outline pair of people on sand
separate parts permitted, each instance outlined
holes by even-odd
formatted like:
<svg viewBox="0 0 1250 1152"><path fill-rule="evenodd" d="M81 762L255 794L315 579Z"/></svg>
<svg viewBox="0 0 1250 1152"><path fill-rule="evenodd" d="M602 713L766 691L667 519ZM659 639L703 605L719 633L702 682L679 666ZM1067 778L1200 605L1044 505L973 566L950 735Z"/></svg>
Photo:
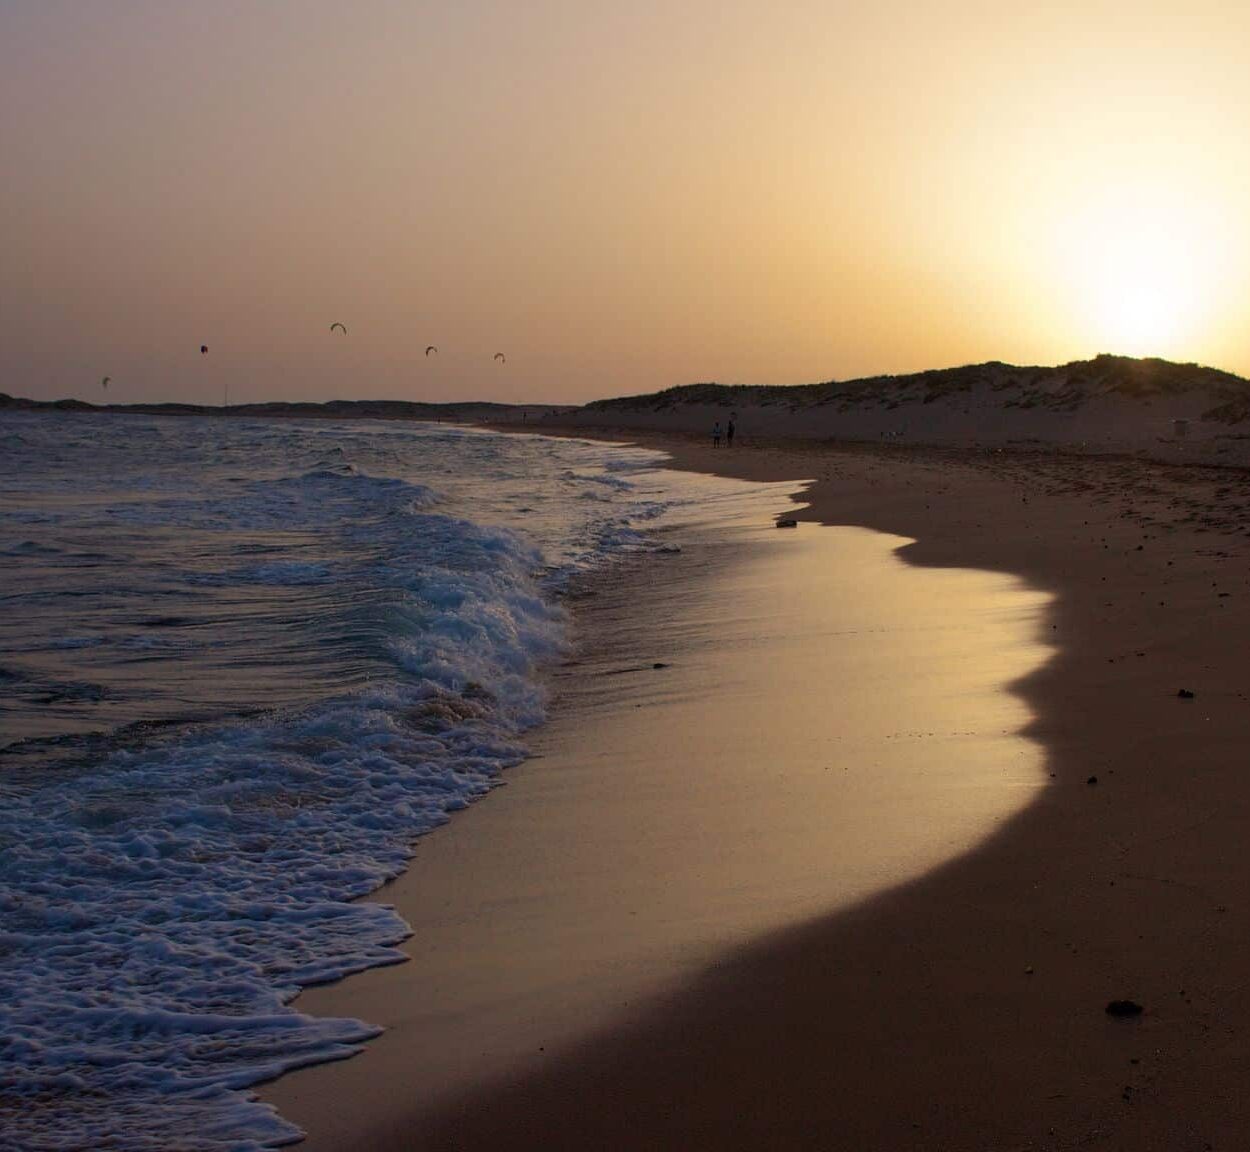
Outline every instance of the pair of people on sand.
<svg viewBox="0 0 1250 1152"><path fill-rule="evenodd" d="M733 447L735 432L735 421L731 418L727 423L726 434L727 447L731 448ZM721 425L718 420L714 425L712 436L713 438L713 446L719 448L721 441Z"/></svg>

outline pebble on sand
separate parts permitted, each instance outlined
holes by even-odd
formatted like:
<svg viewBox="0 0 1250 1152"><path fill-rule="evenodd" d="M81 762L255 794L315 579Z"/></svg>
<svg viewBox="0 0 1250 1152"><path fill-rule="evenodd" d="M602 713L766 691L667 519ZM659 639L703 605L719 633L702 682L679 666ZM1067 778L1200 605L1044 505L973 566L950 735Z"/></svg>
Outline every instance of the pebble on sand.
<svg viewBox="0 0 1250 1152"><path fill-rule="evenodd" d="M1143 1010L1141 1005L1131 1000L1111 1000L1106 1006L1105 1011L1107 1015L1118 1017L1131 1017L1140 1015Z"/></svg>

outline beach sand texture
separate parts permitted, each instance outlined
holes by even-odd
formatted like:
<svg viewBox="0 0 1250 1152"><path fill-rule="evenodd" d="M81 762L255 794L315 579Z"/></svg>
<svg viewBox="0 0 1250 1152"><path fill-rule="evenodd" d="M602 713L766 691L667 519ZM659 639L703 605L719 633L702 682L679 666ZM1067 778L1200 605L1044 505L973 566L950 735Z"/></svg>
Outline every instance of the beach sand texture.
<svg viewBox="0 0 1250 1152"><path fill-rule="evenodd" d="M916 875L965 849L1031 800L1043 780L1039 748L1017 734L1029 712L1003 687L1040 666L1051 650L1037 640L1046 597L996 573L917 571L893 555L904 540L855 528L779 533L757 518L687 542L681 558L653 559L596 582L579 657L558 672L556 718L536 739L540 759L510 774L505 790L418 845L413 869L378 898L396 902L416 929L410 965L307 994L300 1006L315 1012L349 1012L397 1026L351 1065L317 1070L277 1085L275 1100L321 1142L337 1125L318 1081L353 1081L349 1095L376 1093L381 1118L398 1093L427 1102L490 1071L505 1072L624 1017L630 1006L693 977L718 956L763 934L842 906ZM332 1148L363 1136L349 1129L323 1141ZM778 588L803 587L807 595L777 600Z"/></svg>
<svg viewBox="0 0 1250 1152"><path fill-rule="evenodd" d="M481 1007L497 991L489 967L512 941L488 938L499 908L458 906L456 893L474 885L472 856L508 800L549 819L545 774L578 743L602 759L625 745L626 712L649 712L667 668L625 684L614 710L603 696L567 710L581 722L562 738L559 717L541 740L546 757L516 773L513 786L421 843L413 870L388 893L417 927L416 963L312 993L306 1008L364 1015L383 1005L393 1029L357 1060L288 1077L265 1093L326 1148L1191 1148L1241 1146L1250 1124L1246 1100L1245 910L1250 904L1244 771L1250 730L1246 677L1246 482L1241 473L1101 458L759 443L715 454L700 442L653 434L645 442L672 450L676 466L775 480L815 477L802 517L877 528L916 540L897 554L920 569L981 568L982 591L1022 587L983 573L1006 572L1055 597L1047 608L1032 594L1045 642L1032 635L1016 651L1035 670L1015 687L1033 715L1025 731L1042 755L1012 779L1018 810L978 844L974 835L869 899L840 903L812 889L788 905L773 898L821 863L810 834L766 806L755 811L753 867L742 872L713 852L689 875L728 882L738 924L680 956L633 953L612 999L591 984L554 990L542 962L516 979L513 1003ZM655 822L628 828L629 853L607 853L598 882L634 899L659 888L645 931L627 921L630 901L592 908L574 882L552 893L538 932L584 928L606 962L615 939L654 941L663 912L697 905L686 883L654 884L712 815L734 806L726 786L702 797L666 795L667 841ZM456 1055L416 1038L430 1024L445 1038L436 1003L454 1003L478 956L474 1010L505 1023L477 1033ZM703 693L701 729L641 726L636 762L654 764L684 733L698 751L708 731L731 730L737 696ZM780 561L756 570L780 611L816 604L812 573ZM569 811L574 868L610 842L602 830L621 815L608 804ZM444 970L455 989L417 986L421 952L447 925L468 944ZM400 887L419 888L442 852L462 886L410 900ZM1128 996L1146 1008L1138 1019L1108 1018L1106 1002ZM526 880L516 869L497 888L502 909ZM771 624L746 613L740 636L768 635ZM443 922L425 933L420 917L441 898ZM904 744L910 756L934 749L927 735ZM775 686L790 699L812 671ZM800 528L796 549L816 530Z"/></svg>

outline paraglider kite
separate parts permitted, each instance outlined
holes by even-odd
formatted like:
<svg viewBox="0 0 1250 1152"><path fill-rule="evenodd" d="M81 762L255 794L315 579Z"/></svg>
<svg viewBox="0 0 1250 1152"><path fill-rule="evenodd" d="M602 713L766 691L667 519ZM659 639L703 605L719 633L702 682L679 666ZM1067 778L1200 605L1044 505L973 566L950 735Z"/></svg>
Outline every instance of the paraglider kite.
<svg viewBox="0 0 1250 1152"><path fill-rule="evenodd" d="M334 322L330 327L330 331L333 332L335 328L340 329L345 336L347 333L347 329L343 324L339 322Z"/></svg>
<svg viewBox="0 0 1250 1152"><path fill-rule="evenodd" d="M506 359L505 355L501 352L497 352L494 356L494 360L498 361L502 361L506 364Z"/></svg>
<svg viewBox="0 0 1250 1152"><path fill-rule="evenodd" d="M200 351L202 355L207 354L208 350L207 345L200 345Z"/></svg>
<svg viewBox="0 0 1250 1152"><path fill-rule="evenodd" d="M432 351L433 352L437 353L438 350L436 346L431 345L426 347L425 351L425 355L428 357Z"/></svg>

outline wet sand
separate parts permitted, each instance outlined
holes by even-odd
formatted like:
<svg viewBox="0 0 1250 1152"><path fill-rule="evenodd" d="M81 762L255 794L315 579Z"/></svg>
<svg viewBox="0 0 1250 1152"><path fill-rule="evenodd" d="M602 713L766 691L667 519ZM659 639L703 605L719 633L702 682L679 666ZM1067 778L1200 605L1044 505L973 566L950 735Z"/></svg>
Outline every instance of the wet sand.
<svg viewBox="0 0 1250 1152"><path fill-rule="evenodd" d="M568 812L575 829L547 874L595 881L574 900L528 887L514 851L500 853L496 903L458 904L456 890L426 893L424 909L442 904L444 921L418 933L412 964L314 993L306 1008L364 1015L383 1005L394 1028L357 1060L288 1077L266 1092L324 1148L1188 1148L1244 1146L1250 1126L1243 1033L1250 1017L1245 991L1250 873L1241 856L1247 833L1246 556L1239 473L1157 473L1142 462L758 445L717 453L684 440L647 439L674 450L676 465L769 479L815 477L809 518L870 526L916 539L899 554L918 568L972 567L1019 576L1054 595L1042 628L1057 649L1015 688L1032 712L1027 742L1011 735L988 756L1002 767L1008 747L1040 748L1040 757L1011 781L1018 794L986 841L969 834L904 870L893 860L869 887L830 898L808 816L826 828L837 807L813 808L819 789L796 772L797 804L759 812L753 864L731 888L733 914L675 958L670 938L647 955L665 913L685 923L699 889L656 879L672 872L672 854L731 802L742 780L655 806L676 813L667 841L642 821L604 837L600 808ZM523 768L509 787L422 843L407 882L420 886L436 844L472 878L474 845L496 840L511 819L520 852L527 803L534 821L549 819L562 789L547 772L559 758L559 720L546 758ZM551 951L499 990L497 959L514 953L515 934L491 935L498 923L528 924L535 937L556 931ZM820 612L813 574L773 566L773 602ZM695 746L709 729L655 726L652 752L637 744L637 764ZM448 924L460 942L439 986L419 974ZM932 751L936 767L965 749L924 729L907 744L903 762ZM552 983L580 929L589 979ZM584 734L611 722L595 693L569 710ZM428 1043L418 1041L448 1003L469 1003L466 1016ZM1104 1004L1126 996L1145 1005L1139 1019L1109 1019ZM736 875L714 852L687 875ZM701 706L728 717L741 698L711 693ZM803 690L811 674L777 682L782 699ZM628 923L630 899L651 918L643 929ZM950 811L917 816L915 825L943 827ZM620 905L596 903L595 888L627 896ZM892 820L901 797L882 796L882 815ZM671 695L648 685L635 705ZM458 1029L466 1038L458 1050L438 1045ZM476 994L458 992L478 962ZM605 777L603 761L581 765L587 777ZM605 980L615 952L626 975ZM418 910L391 893L415 924Z"/></svg>

